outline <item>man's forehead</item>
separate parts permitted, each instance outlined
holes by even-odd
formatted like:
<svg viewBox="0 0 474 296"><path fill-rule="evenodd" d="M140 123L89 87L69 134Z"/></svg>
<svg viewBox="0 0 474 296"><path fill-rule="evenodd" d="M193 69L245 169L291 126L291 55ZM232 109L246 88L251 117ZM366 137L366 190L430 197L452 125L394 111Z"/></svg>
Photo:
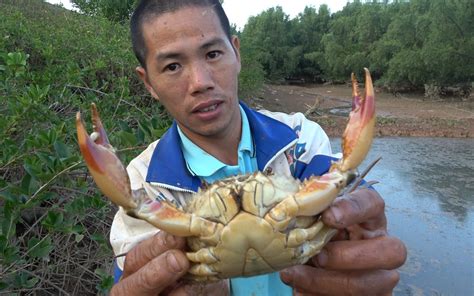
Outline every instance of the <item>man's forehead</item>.
<svg viewBox="0 0 474 296"><path fill-rule="evenodd" d="M219 37L225 40L226 36L220 23L219 19L211 7L183 7L182 9L162 14L154 18L151 18L143 24L143 31L146 43L150 42L155 43L166 44L174 42L180 42L182 38L191 37L199 37L203 42L207 42L203 39L215 39Z"/></svg>
<svg viewBox="0 0 474 296"><path fill-rule="evenodd" d="M211 19L219 21L219 20L214 10L211 6L193 6L189 5L173 10L159 13L151 14L147 15L142 24L145 28L151 25L166 26L172 25L173 23L187 21L191 24L195 21L206 19ZM182 15L186 15L193 16L190 18L183 18Z"/></svg>

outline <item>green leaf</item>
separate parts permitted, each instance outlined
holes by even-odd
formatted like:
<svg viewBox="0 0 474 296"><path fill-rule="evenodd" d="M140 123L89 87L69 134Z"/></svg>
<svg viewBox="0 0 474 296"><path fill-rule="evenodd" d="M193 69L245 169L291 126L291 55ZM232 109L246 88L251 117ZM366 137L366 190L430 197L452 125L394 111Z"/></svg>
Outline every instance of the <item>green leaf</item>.
<svg viewBox="0 0 474 296"><path fill-rule="evenodd" d="M134 134L124 131L120 131L118 135L120 139L123 143L127 145L134 146L137 144L137 140Z"/></svg>
<svg viewBox="0 0 474 296"><path fill-rule="evenodd" d="M43 225L51 229L60 229L63 225L64 220L64 216L62 212L49 211L46 217L42 222Z"/></svg>
<svg viewBox="0 0 474 296"><path fill-rule="evenodd" d="M18 246L13 243L10 243L7 239L5 235L0 235L0 256L2 263L3 266L10 264L15 261L19 258L18 251Z"/></svg>
<svg viewBox="0 0 474 296"><path fill-rule="evenodd" d="M67 146L62 142L57 140L57 141L54 142L54 147L57 154L60 158L66 158L70 156L70 152Z"/></svg>
<svg viewBox="0 0 474 296"><path fill-rule="evenodd" d="M28 174L25 174L23 178L22 179L20 187L22 189L22 193L26 195L30 195L34 192L39 188L39 185L35 178L33 174L35 174L33 168L26 164L25 163L24 167Z"/></svg>
<svg viewBox="0 0 474 296"><path fill-rule="evenodd" d="M3 216L1 220L0 218L0 221L2 225L2 235L5 235L6 239L8 240L15 236L16 232L16 225L18 221L19 217L19 208L17 203L7 202L5 202L3 210Z"/></svg>
<svg viewBox="0 0 474 296"><path fill-rule="evenodd" d="M47 238L41 240L37 238L31 238L28 242L28 253L30 257L35 258L43 258L48 257L49 253L53 250L54 246L52 245L51 240L48 236Z"/></svg>
<svg viewBox="0 0 474 296"><path fill-rule="evenodd" d="M8 189L7 190L0 192L0 198L5 199L3 200L11 202L15 203L19 202L18 199L18 195L13 193Z"/></svg>
<svg viewBox="0 0 474 296"><path fill-rule="evenodd" d="M137 140L138 143L144 143L145 137L145 133L140 129L139 128L136 132L135 136Z"/></svg>
<svg viewBox="0 0 474 296"><path fill-rule="evenodd" d="M101 245L107 245L107 240L103 234L97 233L93 233L95 234L91 234L90 238L94 241L98 242Z"/></svg>
<svg viewBox="0 0 474 296"><path fill-rule="evenodd" d="M40 172L39 168L31 164L25 163L23 166L26 172L33 178L37 178L38 171L39 172Z"/></svg>
<svg viewBox="0 0 474 296"><path fill-rule="evenodd" d="M6 248L7 247L8 241L5 236L6 235L0 235L0 252L3 253Z"/></svg>
<svg viewBox="0 0 474 296"><path fill-rule="evenodd" d="M13 283L15 287L27 288L31 288L37 283L38 279L35 277L31 277L31 275L25 272L20 272L22 271L15 273Z"/></svg>
<svg viewBox="0 0 474 296"><path fill-rule="evenodd" d="M71 228L71 232L76 234L80 234L84 232L84 227L85 226L77 224L79 225L73 225Z"/></svg>
<svg viewBox="0 0 474 296"><path fill-rule="evenodd" d="M139 120L138 123L139 129L143 131L143 132L146 136L150 136L151 132L149 125L151 125L150 123L143 120Z"/></svg>
<svg viewBox="0 0 474 296"><path fill-rule="evenodd" d="M7 288L8 286L8 284L4 282L1 282L0 280L0 290L3 290Z"/></svg>
<svg viewBox="0 0 474 296"><path fill-rule="evenodd" d="M39 282L39 278L35 277L32 277L32 278L26 281L24 285L24 288L30 289L32 288Z"/></svg>
<svg viewBox="0 0 474 296"><path fill-rule="evenodd" d="M101 281L99 285L97 285L97 289L102 292L106 292L110 290L112 287L114 283L114 280L112 276L107 272L103 269L98 268L93 272L101 277Z"/></svg>
<svg viewBox="0 0 474 296"><path fill-rule="evenodd" d="M23 178L21 182L21 188L25 194L26 193L28 196L30 192L30 186L33 181L33 178L28 174L26 174Z"/></svg>
<svg viewBox="0 0 474 296"><path fill-rule="evenodd" d="M83 240L84 236L83 234L75 234L75 242L78 243Z"/></svg>

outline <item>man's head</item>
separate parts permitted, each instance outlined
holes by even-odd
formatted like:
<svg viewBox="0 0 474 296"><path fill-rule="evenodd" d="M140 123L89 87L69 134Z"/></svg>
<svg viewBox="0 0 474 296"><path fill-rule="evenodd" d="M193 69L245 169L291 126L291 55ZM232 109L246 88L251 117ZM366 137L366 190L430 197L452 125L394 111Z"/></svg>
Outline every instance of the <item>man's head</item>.
<svg viewBox="0 0 474 296"><path fill-rule="evenodd" d="M148 0L147 4L137 9L145 9L141 18L134 19L139 28L142 45L135 44L137 52L143 52L142 65L135 70L152 96L159 101L176 121L183 132L194 142L208 143L213 139L234 138L240 136L241 121L238 100L238 77L240 70L239 39L230 35L223 24L221 8L219 1L203 0L199 1L183 0L172 1L166 0ZM147 10L147 5L152 2L165 8L158 13Z"/></svg>
<svg viewBox="0 0 474 296"><path fill-rule="evenodd" d="M132 16L130 25L133 50L142 67L146 69L146 60L147 50L143 34L143 24L150 20L168 12L173 12L181 8L188 6L195 6L202 7L206 6L211 7L219 19L220 24L228 39L231 40L230 26L229 21L221 5L219 0L141 0L134 12Z"/></svg>

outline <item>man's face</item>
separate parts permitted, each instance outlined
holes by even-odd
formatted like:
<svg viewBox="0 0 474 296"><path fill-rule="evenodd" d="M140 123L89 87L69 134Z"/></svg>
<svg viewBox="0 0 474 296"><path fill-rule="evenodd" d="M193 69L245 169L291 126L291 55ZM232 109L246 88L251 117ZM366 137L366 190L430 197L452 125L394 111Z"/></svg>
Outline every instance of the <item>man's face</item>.
<svg viewBox="0 0 474 296"><path fill-rule="evenodd" d="M146 63L147 69L137 68L137 72L144 82L151 95L161 102L168 111L175 119L182 130L191 140L206 138L221 138L230 132L235 130L237 125L241 124L237 98L238 76L240 71L239 40L234 36L231 43L224 32L217 16L211 7L185 7L173 12L164 14L146 21L143 25L143 32L147 50Z"/></svg>

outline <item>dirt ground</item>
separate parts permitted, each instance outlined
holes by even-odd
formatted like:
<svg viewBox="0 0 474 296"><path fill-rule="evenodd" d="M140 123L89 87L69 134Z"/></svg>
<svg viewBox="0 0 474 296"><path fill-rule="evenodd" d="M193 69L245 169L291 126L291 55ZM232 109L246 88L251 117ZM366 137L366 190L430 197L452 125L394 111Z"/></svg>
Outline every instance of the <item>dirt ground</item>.
<svg viewBox="0 0 474 296"><path fill-rule="evenodd" d="M474 100L472 96L464 99L455 98L445 101L424 98L422 94L396 94L386 93L376 89L376 99L377 121L376 136L402 136L474 138ZM338 137L342 135L351 106L351 85L307 85L303 86L291 85L265 85L262 91L255 97L246 101L253 107L267 109L272 111L293 112L302 112L320 124L330 136Z"/></svg>

